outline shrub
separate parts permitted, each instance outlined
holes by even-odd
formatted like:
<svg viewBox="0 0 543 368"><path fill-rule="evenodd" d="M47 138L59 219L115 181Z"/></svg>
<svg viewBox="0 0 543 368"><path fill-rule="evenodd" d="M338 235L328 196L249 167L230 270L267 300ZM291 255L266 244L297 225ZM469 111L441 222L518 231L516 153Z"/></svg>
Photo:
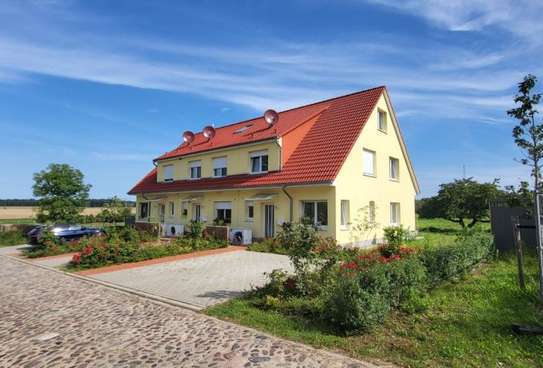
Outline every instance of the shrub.
<svg viewBox="0 0 543 368"><path fill-rule="evenodd" d="M344 275L337 279L324 306L324 316L325 320L339 331L347 335L369 331L376 325L382 322L390 309L390 305L387 301L384 295L377 293L373 290L362 287L359 278L350 276Z"/></svg>
<svg viewBox="0 0 543 368"><path fill-rule="evenodd" d="M401 226L392 226L383 228L384 236L386 240L386 244L380 248L381 254L386 257L390 257L391 255L398 254L399 250L401 244L405 242L408 232Z"/></svg>
<svg viewBox="0 0 543 368"><path fill-rule="evenodd" d="M287 254L287 250L275 239L266 239L260 242L255 242L249 245L247 249L251 251L260 252L272 253L281 254Z"/></svg>
<svg viewBox="0 0 543 368"><path fill-rule="evenodd" d="M202 238L203 234L203 223L199 221L193 220L191 220L189 230L189 236L192 238L197 239Z"/></svg>
<svg viewBox="0 0 543 368"><path fill-rule="evenodd" d="M22 231L16 230L11 230L13 231L0 232L0 246L16 245L20 245L25 244L27 240L26 239L25 235Z"/></svg>
<svg viewBox="0 0 543 368"><path fill-rule="evenodd" d="M428 248L424 248L420 254L420 258L427 271L428 280L431 286L435 286L440 283L465 274L471 270L475 265L491 256L493 248L493 241L491 235L481 232L469 232L461 235L454 244L437 247Z"/></svg>

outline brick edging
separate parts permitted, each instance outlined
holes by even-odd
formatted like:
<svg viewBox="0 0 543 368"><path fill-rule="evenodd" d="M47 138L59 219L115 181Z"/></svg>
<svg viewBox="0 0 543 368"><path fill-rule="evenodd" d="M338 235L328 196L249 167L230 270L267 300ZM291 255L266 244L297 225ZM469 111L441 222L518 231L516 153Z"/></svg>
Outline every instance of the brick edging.
<svg viewBox="0 0 543 368"><path fill-rule="evenodd" d="M199 251L183 254L152 259L136 262L118 264L74 272L74 274L85 276L88 276L118 271L135 268L181 260L201 257L205 256L221 254L240 251L245 251L247 247L239 246L227 246L229 247Z"/></svg>

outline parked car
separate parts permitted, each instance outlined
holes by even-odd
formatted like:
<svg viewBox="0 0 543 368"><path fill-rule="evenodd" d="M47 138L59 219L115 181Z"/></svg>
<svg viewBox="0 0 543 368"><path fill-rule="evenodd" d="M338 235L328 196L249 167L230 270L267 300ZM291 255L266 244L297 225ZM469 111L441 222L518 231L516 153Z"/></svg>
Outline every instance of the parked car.
<svg viewBox="0 0 543 368"><path fill-rule="evenodd" d="M50 226L42 225L38 226L29 231L27 235L30 244L35 244L39 242L42 236L45 231L50 231L54 235L59 238L67 241L81 238L87 236L91 236L102 235L105 233L102 229L90 227L86 227L78 225L58 224L56 225L48 225Z"/></svg>

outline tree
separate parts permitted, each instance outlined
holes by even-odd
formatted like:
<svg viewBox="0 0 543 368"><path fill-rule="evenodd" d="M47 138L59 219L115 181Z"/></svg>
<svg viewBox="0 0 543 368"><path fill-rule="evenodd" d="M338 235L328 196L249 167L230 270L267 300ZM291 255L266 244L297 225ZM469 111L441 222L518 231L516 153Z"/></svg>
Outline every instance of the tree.
<svg viewBox="0 0 543 368"><path fill-rule="evenodd" d="M34 196L39 198L38 202L39 206L38 221L43 222L63 222L72 223L77 221L80 213L86 204L91 186L84 183L84 176L81 171L66 164L50 164L47 169L34 174L34 179L33 192Z"/></svg>
<svg viewBox="0 0 543 368"><path fill-rule="evenodd" d="M508 206L513 207L521 207L529 209L533 209L534 201L534 194L532 190L530 190L529 183L525 181L521 181L517 189L512 185L504 187L502 198Z"/></svg>
<svg viewBox="0 0 543 368"><path fill-rule="evenodd" d="M541 191L541 161L543 158L543 122L538 119L538 112L537 108L542 94L532 92L536 85L537 79L534 75L528 74L518 85L518 93L513 100L518 106L506 112L508 115L515 118L519 121L519 125L515 126L512 133L515 142L524 152L524 157L520 160L522 164L531 167L531 175L533 179L534 190L536 194ZM543 302L543 244L541 243L540 216L538 212L537 199L537 195L534 203L534 212L536 220L536 234L539 263L539 298Z"/></svg>
<svg viewBox="0 0 543 368"><path fill-rule="evenodd" d="M431 218L442 217L459 224L464 228L471 228L478 222L487 221L489 216L489 203L499 197L500 193L496 180L491 183L479 183L471 178L456 180L450 183L441 184L437 196L427 199L418 212L422 213ZM470 222L466 224L466 218Z"/></svg>
<svg viewBox="0 0 543 368"><path fill-rule="evenodd" d="M131 215L131 210L126 205L126 203L119 199L119 198L115 196L105 203L103 208L97 216L100 221L109 223L122 222L126 219L125 218Z"/></svg>

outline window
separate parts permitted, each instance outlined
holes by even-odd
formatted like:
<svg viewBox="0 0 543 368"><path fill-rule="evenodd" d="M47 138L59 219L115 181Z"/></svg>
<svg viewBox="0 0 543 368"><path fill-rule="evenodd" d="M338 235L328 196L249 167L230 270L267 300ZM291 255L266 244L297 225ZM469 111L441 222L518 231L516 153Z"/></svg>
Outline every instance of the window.
<svg viewBox="0 0 543 368"><path fill-rule="evenodd" d="M363 166L364 164L363 171L364 175L371 176L375 176L375 152L370 150L364 149L363 152Z"/></svg>
<svg viewBox="0 0 543 368"><path fill-rule="evenodd" d="M213 176L216 177L223 177L227 175L227 158L225 157L221 157L219 158L214 158L213 161Z"/></svg>
<svg viewBox="0 0 543 368"><path fill-rule="evenodd" d="M350 204L348 200L341 200L341 220L340 224L342 229L347 229L349 225L350 221Z"/></svg>
<svg viewBox="0 0 543 368"><path fill-rule="evenodd" d="M196 179L201 178L201 161L193 161L189 163L190 169L190 178L192 179Z"/></svg>
<svg viewBox="0 0 543 368"><path fill-rule="evenodd" d="M173 181L174 171L174 166L172 165L165 165L164 168L164 181Z"/></svg>
<svg viewBox="0 0 543 368"><path fill-rule="evenodd" d="M231 222L231 211L232 213L231 206L232 208L231 202L215 202L215 221L218 222L223 222L226 224L230 224Z"/></svg>
<svg viewBox="0 0 543 368"><path fill-rule="evenodd" d="M390 179L395 180L399 180L399 160L395 158L391 157L390 157L389 161L390 171Z"/></svg>
<svg viewBox="0 0 543 368"><path fill-rule="evenodd" d="M182 201L181 204L181 215L185 217L188 215L188 202L186 201Z"/></svg>
<svg viewBox="0 0 543 368"><path fill-rule="evenodd" d="M142 202L144 203L140 203L140 216L138 216L142 219L148 218L150 214L149 207L149 203L147 202Z"/></svg>
<svg viewBox="0 0 543 368"><path fill-rule="evenodd" d="M395 202L391 202L390 205L390 224L393 225L399 225L400 223L400 203Z"/></svg>
<svg viewBox="0 0 543 368"><path fill-rule="evenodd" d="M175 207L174 202L169 202L169 211L171 217L172 215L172 218L175 214Z"/></svg>
<svg viewBox="0 0 543 368"><path fill-rule="evenodd" d="M247 207L246 208L247 221L253 221L254 219L254 202L252 201L247 201L246 204Z"/></svg>
<svg viewBox="0 0 543 368"><path fill-rule="evenodd" d="M384 132L388 131L387 130L387 114L386 112L382 110L378 110L378 129Z"/></svg>
<svg viewBox="0 0 543 368"><path fill-rule="evenodd" d="M258 173L267 172L268 170L268 156L267 151L258 151L260 152L255 152L251 153L250 158L251 169L251 173Z"/></svg>
<svg viewBox="0 0 543 368"><path fill-rule="evenodd" d="M376 208L375 203L374 201L370 201L369 204L368 212L368 217L369 223L374 224L376 221Z"/></svg>
<svg viewBox="0 0 543 368"><path fill-rule="evenodd" d="M302 204L302 220L319 227L328 225L328 220L327 201L303 201Z"/></svg>

